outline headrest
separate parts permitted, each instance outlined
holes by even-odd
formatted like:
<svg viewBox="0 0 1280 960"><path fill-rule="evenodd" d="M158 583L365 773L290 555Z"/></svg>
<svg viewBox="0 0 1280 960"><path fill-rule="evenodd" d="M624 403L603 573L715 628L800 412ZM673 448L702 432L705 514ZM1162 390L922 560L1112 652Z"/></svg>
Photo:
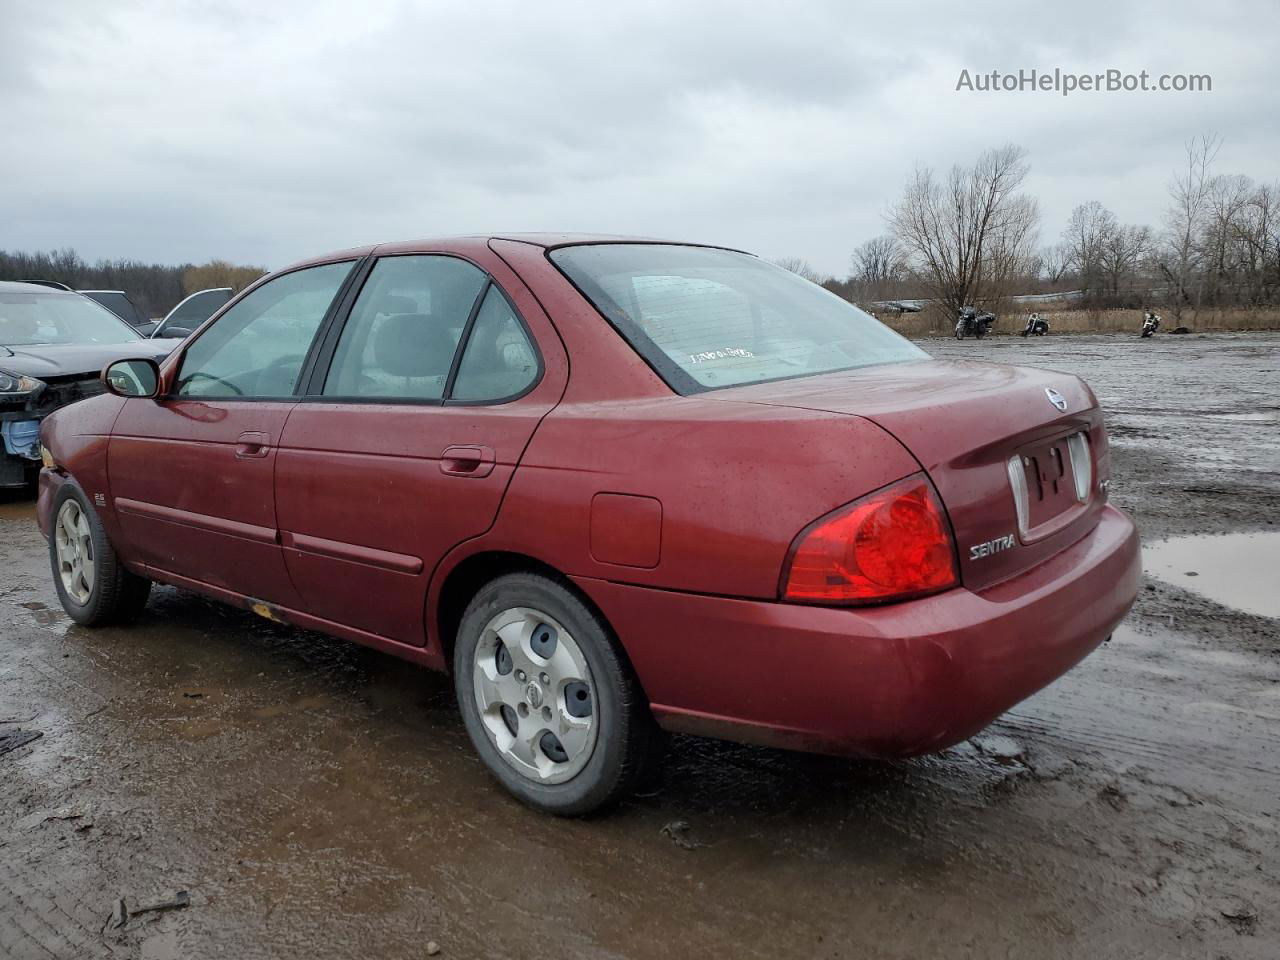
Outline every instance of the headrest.
<svg viewBox="0 0 1280 960"><path fill-rule="evenodd" d="M375 335L373 344L375 361L381 369L395 376L416 377L441 376L447 375L452 361L455 345L451 330L445 324L424 314L403 314L390 317L382 321Z"/></svg>

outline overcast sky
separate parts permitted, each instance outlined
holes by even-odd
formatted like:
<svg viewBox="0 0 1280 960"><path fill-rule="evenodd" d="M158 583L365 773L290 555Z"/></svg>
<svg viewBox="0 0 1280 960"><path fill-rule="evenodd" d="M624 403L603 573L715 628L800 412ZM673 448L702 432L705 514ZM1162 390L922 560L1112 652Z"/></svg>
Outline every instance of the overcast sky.
<svg viewBox="0 0 1280 960"><path fill-rule="evenodd" d="M943 168L1010 140L1028 148L1045 241L1055 240L1075 203L1098 198L1124 221L1159 224L1167 185L1188 137L1213 130L1225 137L1217 168L1263 179L1280 178L1280 3L979 3L720 2L469 3L315 2L35 2L0 0L0 250L74 247L85 255L176 262L223 258L275 267L325 250L376 241L485 231L562 230L628 233L730 244L769 256L800 255L824 271L844 276L853 246L884 230L882 215L916 163ZM1210 93L956 93L960 71L1072 70L1211 74Z"/></svg>

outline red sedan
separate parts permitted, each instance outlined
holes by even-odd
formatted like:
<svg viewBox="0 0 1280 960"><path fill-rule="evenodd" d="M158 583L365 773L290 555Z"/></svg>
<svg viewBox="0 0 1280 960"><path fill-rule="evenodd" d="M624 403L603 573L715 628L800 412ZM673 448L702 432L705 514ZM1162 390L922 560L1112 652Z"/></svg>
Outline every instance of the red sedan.
<svg viewBox="0 0 1280 960"><path fill-rule="evenodd" d="M331 253L268 276L230 302L160 365L146 358L115 363L103 373L110 392L59 411L44 422L39 511L57 589L69 616L86 626L119 622L141 611L153 581L194 590L274 619L357 641L454 675L461 715L478 752L498 780L525 803L559 814L585 813L625 795L653 760L660 728L810 750L889 758L938 750L966 738L1074 665L1110 634L1135 599L1140 571L1137 531L1106 499L1110 460L1100 410L1088 386L1071 375L995 364L938 362L849 303L752 255L720 248L596 237L515 235L392 244Z"/></svg>

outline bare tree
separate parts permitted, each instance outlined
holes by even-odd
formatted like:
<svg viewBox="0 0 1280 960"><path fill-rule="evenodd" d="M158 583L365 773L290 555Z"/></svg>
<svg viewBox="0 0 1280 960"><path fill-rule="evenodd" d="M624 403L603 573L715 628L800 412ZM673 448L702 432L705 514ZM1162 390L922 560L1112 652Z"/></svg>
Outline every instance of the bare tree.
<svg viewBox="0 0 1280 960"><path fill-rule="evenodd" d="M857 299L867 301L883 299L897 294L907 272L907 256L898 240L890 235L881 235L868 240L856 248L851 258L849 283L853 286Z"/></svg>
<svg viewBox="0 0 1280 960"><path fill-rule="evenodd" d="M901 198L885 216L921 282L955 315L968 303L996 304L1010 293L1010 283L1029 271L1040 216L1034 198L1019 192L1028 171L1025 150L1013 144L984 152L971 169L954 166L944 181L928 168L918 168Z"/></svg>
<svg viewBox="0 0 1280 960"><path fill-rule="evenodd" d="M1280 285L1280 183L1257 185L1233 226L1240 262L1245 297L1251 304L1269 302L1275 289Z"/></svg>
<svg viewBox="0 0 1280 960"><path fill-rule="evenodd" d="M822 274L805 260L799 257L782 257L772 260L775 264L811 282L821 285L829 279L826 275Z"/></svg>
<svg viewBox="0 0 1280 960"><path fill-rule="evenodd" d="M1170 313L1179 324L1187 304L1199 305L1202 289L1196 274L1201 254L1200 244L1208 210L1212 165L1221 147L1221 139L1214 133L1187 142L1185 146L1186 166L1169 185L1171 203L1166 214L1167 239L1165 252L1160 264L1161 271L1171 287Z"/></svg>
<svg viewBox="0 0 1280 960"><path fill-rule="evenodd" d="M1097 296L1103 292L1104 280L1104 252L1108 242L1117 230L1118 225L1115 215L1095 199L1074 207L1062 237L1071 269L1078 275L1081 285L1088 295Z"/></svg>
<svg viewBox="0 0 1280 960"><path fill-rule="evenodd" d="M1214 176L1210 183L1209 194L1209 212L1203 246L1206 259L1205 291L1216 304L1226 301L1238 302L1245 297L1245 265L1246 253L1241 244L1241 236L1250 203L1257 187L1249 177L1242 175Z"/></svg>
<svg viewBox="0 0 1280 960"><path fill-rule="evenodd" d="M1099 266L1105 279L1108 291L1114 297L1120 296L1123 287L1130 286L1136 281L1138 267L1153 246L1150 227L1134 225L1117 225L1102 239Z"/></svg>
<svg viewBox="0 0 1280 960"><path fill-rule="evenodd" d="M1070 257L1068 248L1063 244L1059 243L1045 247L1038 254L1037 275L1045 280L1052 286L1061 283L1070 269Z"/></svg>

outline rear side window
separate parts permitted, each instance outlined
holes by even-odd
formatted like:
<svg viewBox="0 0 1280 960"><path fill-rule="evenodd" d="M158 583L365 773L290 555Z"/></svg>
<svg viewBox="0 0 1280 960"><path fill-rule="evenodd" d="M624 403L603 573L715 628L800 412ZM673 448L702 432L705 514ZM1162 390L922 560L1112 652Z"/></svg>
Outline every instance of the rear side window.
<svg viewBox="0 0 1280 960"><path fill-rule="evenodd" d="M300 269L265 282L224 313L186 350L176 391L182 396L284 398L292 394L309 347L334 298L352 268L351 261Z"/></svg>
<svg viewBox="0 0 1280 960"><path fill-rule="evenodd" d="M539 361L531 342L513 309L497 287L490 286L476 318L461 359L449 399L473 402L498 401L513 398L527 391L539 377Z"/></svg>
<svg viewBox="0 0 1280 960"><path fill-rule="evenodd" d="M455 353L477 300L488 279L483 271L461 259L438 255L384 257L376 263L354 305L338 342L322 392L326 396L420 400L442 400Z"/></svg>

